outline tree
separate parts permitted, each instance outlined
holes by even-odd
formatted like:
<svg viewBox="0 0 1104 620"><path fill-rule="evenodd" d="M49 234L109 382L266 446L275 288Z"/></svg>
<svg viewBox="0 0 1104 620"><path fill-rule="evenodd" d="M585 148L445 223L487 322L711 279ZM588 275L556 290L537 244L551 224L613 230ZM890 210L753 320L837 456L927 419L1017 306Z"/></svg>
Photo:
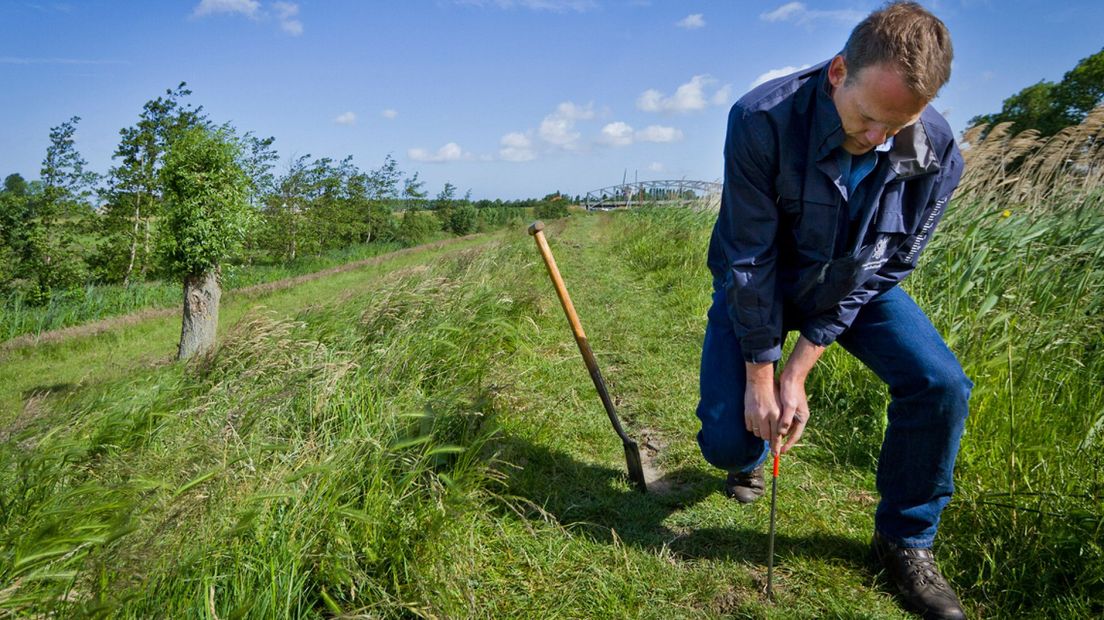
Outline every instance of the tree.
<svg viewBox="0 0 1104 620"><path fill-rule="evenodd" d="M450 210L447 226L448 230L457 235L466 235L475 231L478 223L478 213L475 207L469 202L463 202Z"/></svg>
<svg viewBox="0 0 1104 620"><path fill-rule="evenodd" d="M452 209L455 198L457 187L446 181L442 189L431 203L430 208L433 209L438 219L441 230L449 230Z"/></svg>
<svg viewBox="0 0 1104 620"><path fill-rule="evenodd" d="M382 165L366 174L358 174L350 179L350 195L354 201L358 215L363 221L363 235L361 242L367 243L375 239L383 239L392 234L397 224L394 217L392 207L400 198L400 185L403 175L393 157L387 154Z"/></svg>
<svg viewBox="0 0 1104 620"><path fill-rule="evenodd" d="M3 191L9 193L14 196L22 197L26 196L28 189L28 185L25 179L18 173L14 173L5 177Z"/></svg>
<svg viewBox="0 0 1104 620"><path fill-rule="evenodd" d="M426 198L428 194L424 188L425 182L419 180L419 176L416 171L412 176L404 180L403 184L402 199L407 206L406 210L418 209L422 209Z"/></svg>
<svg viewBox="0 0 1104 620"><path fill-rule="evenodd" d="M1079 123L1089 111L1104 101L1104 48L1101 51L1080 61L1074 69L1064 75L1059 91L1055 97L1059 108L1070 118Z"/></svg>
<svg viewBox="0 0 1104 620"><path fill-rule="evenodd" d="M75 116L50 130L50 144L40 170L41 195L29 202L31 208L27 211L25 255L23 269L28 277L37 283L37 293L43 296L48 289L71 287L82 282L85 266L76 243L76 234L83 219L93 213L89 199L99 176L85 169L87 163L76 149L74 137L80 118Z"/></svg>
<svg viewBox="0 0 1104 620"><path fill-rule="evenodd" d="M305 226L305 216L313 191L313 181L311 175L310 154L295 158L289 163L287 169L276 181L276 191L268 197L264 206L266 238L266 244L276 257L293 262L299 253Z"/></svg>
<svg viewBox="0 0 1104 620"><path fill-rule="evenodd" d="M1041 81L1025 88L1004 100L1001 111L994 114L978 115L969 120L969 125L987 124L991 126L1004 122L1014 122L1013 131L1018 132L1030 129L1037 129L1042 136L1052 136L1064 128L1080 123L1090 111L1104 100L1104 49L1095 54L1080 60L1074 69L1066 73L1060 83Z"/></svg>
<svg viewBox="0 0 1104 620"><path fill-rule="evenodd" d="M35 199L31 194L31 188L20 174L11 174L5 178L3 190L0 190L0 288L7 289L12 285L14 280L20 276L28 256L28 236L31 227L35 224L30 217L31 202Z"/></svg>
<svg viewBox="0 0 1104 620"><path fill-rule="evenodd" d="M176 138L191 128L207 123L201 107L195 108L180 101L192 93L182 81L175 89L166 89L164 96L145 102L137 124L120 130L121 141L112 157L120 163L109 172L111 182L105 193L106 204L102 222L106 240L98 258L104 277L109 280L121 280L124 285L130 285L136 266L140 276L145 276L150 260L151 222L159 214L161 198L158 174L166 152Z"/></svg>
<svg viewBox="0 0 1104 620"><path fill-rule="evenodd" d="M187 130L174 140L166 154L159 176L165 203L165 224L161 242L166 272L183 280L183 319L177 359L184 359L211 349L215 342L221 286L220 279L221 263L238 253L256 215L249 202L250 179L240 166L240 153L232 139L223 132L198 126Z"/></svg>

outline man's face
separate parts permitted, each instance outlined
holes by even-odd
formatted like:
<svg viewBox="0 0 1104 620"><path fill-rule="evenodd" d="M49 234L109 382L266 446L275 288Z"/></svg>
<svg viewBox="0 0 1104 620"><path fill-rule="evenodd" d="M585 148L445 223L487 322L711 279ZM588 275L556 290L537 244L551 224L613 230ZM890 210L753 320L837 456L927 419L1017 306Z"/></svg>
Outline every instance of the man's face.
<svg viewBox="0 0 1104 620"><path fill-rule="evenodd" d="M841 119L843 129L846 135L843 146L846 151L855 155L866 153L903 129L917 121L928 102L912 93L897 70L889 64L872 65L861 70L858 75L849 75L842 56L836 56L829 66L829 81L833 87L832 98Z"/></svg>

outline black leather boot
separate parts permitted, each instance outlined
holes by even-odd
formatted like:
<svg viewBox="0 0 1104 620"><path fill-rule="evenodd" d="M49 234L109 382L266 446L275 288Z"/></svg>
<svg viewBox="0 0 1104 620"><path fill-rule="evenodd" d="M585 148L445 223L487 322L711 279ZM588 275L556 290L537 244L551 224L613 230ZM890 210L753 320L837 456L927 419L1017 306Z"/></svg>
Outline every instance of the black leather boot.
<svg viewBox="0 0 1104 620"><path fill-rule="evenodd" d="M753 502L763 495L765 490L765 484L763 476L763 466L761 465L750 472L730 472L725 483L725 495L744 504Z"/></svg>
<svg viewBox="0 0 1104 620"><path fill-rule="evenodd" d="M871 545L871 561L877 569L884 569L887 576L896 589L901 600L906 608L919 614L926 619L951 620L964 620L966 616L956 595L937 567L931 549L923 548L902 548L888 541L875 532Z"/></svg>

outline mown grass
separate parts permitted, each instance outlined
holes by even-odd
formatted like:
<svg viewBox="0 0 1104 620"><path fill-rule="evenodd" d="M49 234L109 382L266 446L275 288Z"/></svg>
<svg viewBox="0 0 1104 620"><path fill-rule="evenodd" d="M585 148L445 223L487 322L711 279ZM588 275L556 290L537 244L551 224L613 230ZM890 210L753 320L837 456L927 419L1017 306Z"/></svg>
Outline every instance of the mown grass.
<svg viewBox="0 0 1104 620"><path fill-rule="evenodd" d="M22 294L14 293L5 296L0 304L0 342L26 334L33 334L125 314L148 308L164 308L182 304L182 284L155 280L135 283L129 286L106 284L90 284L81 288L54 292L42 304L29 304ZM303 256L287 263L257 263L226 266L223 280L224 290L233 290L305 274L394 251L403 246L396 243L381 243L377 242L333 250L320 255Z"/></svg>
<svg viewBox="0 0 1104 620"><path fill-rule="evenodd" d="M336 276L266 298L267 311L223 311L229 329L217 354L199 365L167 363L173 331L153 339L136 326L117 336L16 352L0 364L11 377L17 364L35 368L44 386L66 358L96 359L96 349L132 343L114 363L63 389L19 392L27 409L6 421L0 455L0 608L19 614L54 612L60 616L269 618L274 617L905 617L864 563L875 498L873 474L888 395L875 377L841 350L830 349L810 378L814 417L806 442L782 462L774 605L763 600L768 505L740 507L722 498L721 476L702 461L694 444L698 357L710 290L703 258L713 215L683 209L574 218L548 227L549 240L624 421L664 473L648 495L635 492L624 477L624 457L591 385L532 241L519 229L443 258ZM1007 251L1039 222L955 205L908 287L950 342L977 385L957 476L958 489L937 542L943 566L974 616L1090 617L1101 613L1100 464L1101 365L1099 308L1104 272L1100 214L1055 212L1050 229Z"/></svg>

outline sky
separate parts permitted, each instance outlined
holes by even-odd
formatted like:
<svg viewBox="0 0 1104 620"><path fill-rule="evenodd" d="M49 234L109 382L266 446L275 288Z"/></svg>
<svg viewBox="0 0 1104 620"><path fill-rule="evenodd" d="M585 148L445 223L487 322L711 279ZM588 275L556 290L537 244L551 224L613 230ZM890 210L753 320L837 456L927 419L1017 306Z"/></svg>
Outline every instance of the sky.
<svg viewBox="0 0 1104 620"><path fill-rule="evenodd" d="M258 0L0 0L0 165L0 173L37 178L52 127L79 115L76 145L92 171L107 172L122 128L136 124L143 104L184 81L212 120L275 139L283 170L292 156L351 157L363 169L377 168L389 154L407 174L417 172L432 196L448 181L476 199L538 197L558 190L573 195L628 180L687 179L720 180L727 109L758 81L827 60L840 50L853 26L882 2L863 0L788 2L780 0L316 0L280 1ZM1079 61L1104 47L1104 3L1099 0L933 0L920 2L947 23L956 49L951 79L933 104L960 133L973 115L998 111L1004 98L1042 79L1057 81Z"/></svg>

